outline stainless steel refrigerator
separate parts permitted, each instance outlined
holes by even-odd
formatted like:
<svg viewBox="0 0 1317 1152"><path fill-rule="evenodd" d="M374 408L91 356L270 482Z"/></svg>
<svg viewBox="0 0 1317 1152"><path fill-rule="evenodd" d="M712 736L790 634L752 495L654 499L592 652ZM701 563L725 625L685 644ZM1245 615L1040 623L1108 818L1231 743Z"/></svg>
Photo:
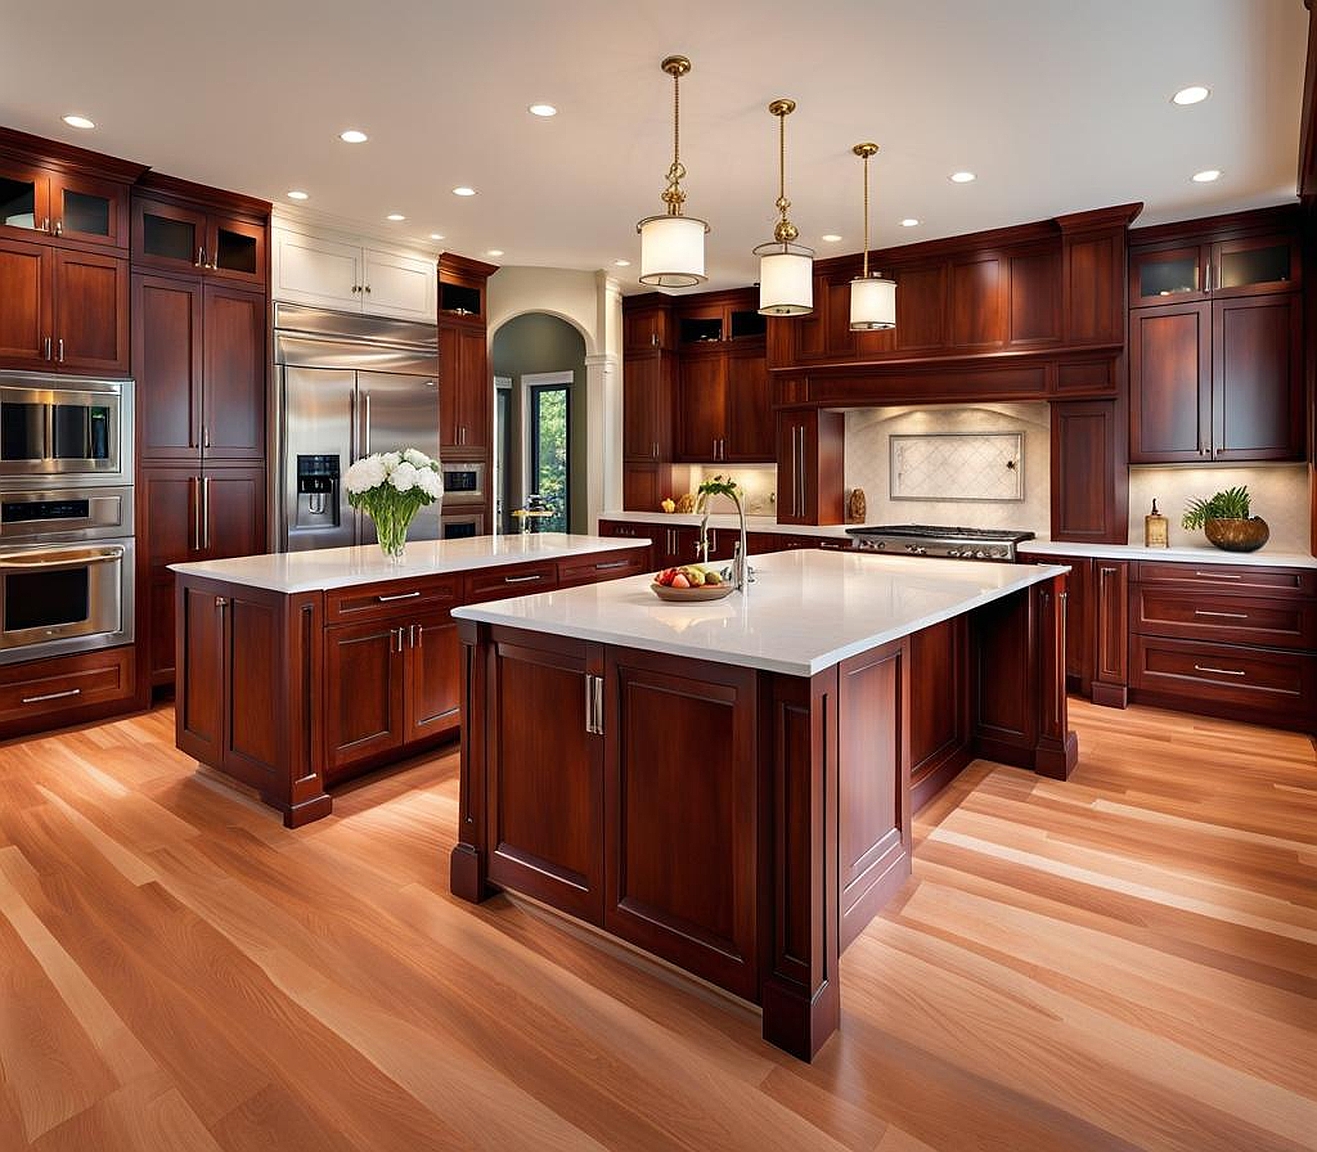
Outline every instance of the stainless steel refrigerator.
<svg viewBox="0 0 1317 1152"><path fill-rule="evenodd" d="M278 510L281 548L292 551L372 543L376 540L373 522L350 507L342 479L351 463L368 454L412 447L439 459L439 407L437 329L433 325L379 319L283 304L275 304L275 357L280 389L279 424L281 463ZM410 539L439 539L441 501L419 511L408 533Z"/></svg>

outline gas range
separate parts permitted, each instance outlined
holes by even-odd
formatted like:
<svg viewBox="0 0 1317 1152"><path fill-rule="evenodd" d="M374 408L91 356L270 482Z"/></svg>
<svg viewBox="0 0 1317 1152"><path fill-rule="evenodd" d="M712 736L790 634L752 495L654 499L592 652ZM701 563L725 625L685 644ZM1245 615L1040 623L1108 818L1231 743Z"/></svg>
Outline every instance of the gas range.
<svg viewBox="0 0 1317 1152"><path fill-rule="evenodd" d="M854 538L854 547L860 550L887 552L894 554L1013 562L1016 558L1016 547L1019 543L1034 538L1033 531L1024 531L927 525L881 525L847 529Z"/></svg>

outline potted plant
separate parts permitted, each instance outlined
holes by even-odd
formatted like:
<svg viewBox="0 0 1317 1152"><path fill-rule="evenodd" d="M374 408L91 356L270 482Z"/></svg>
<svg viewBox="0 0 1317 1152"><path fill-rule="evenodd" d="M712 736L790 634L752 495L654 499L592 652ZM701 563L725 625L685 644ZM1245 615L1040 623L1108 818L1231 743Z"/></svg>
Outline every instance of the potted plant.
<svg viewBox="0 0 1317 1152"><path fill-rule="evenodd" d="M1250 516L1250 498L1246 487L1242 486L1221 491L1207 499L1190 500L1181 521L1182 527L1190 530L1203 529L1209 542L1223 550L1247 552L1257 550L1269 540L1269 527L1264 519Z"/></svg>
<svg viewBox="0 0 1317 1152"><path fill-rule="evenodd" d="M412 447L398 452L376 453L353 462L343 477L350 505L365 512L374 523L380 548L391 563L402 563L408 526L421 507L432 503L444 494L439 462Z"/></svg>

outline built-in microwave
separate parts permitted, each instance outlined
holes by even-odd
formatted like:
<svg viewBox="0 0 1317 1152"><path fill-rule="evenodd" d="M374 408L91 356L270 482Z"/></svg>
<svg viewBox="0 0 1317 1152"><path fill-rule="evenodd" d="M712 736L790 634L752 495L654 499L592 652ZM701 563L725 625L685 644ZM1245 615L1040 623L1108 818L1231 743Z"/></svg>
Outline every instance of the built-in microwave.
<svg viewBox="0 0 1317 1152"><path fill-rule="evenodd" d="M485 496L485 464L481 462L454 461L441 463L444 488L444 505L483 503Z"/></svg>
<svg viewBox="0 0 1317 1152"><path fill-rule="evenodd" d="M0 486L10 488L35 480L52 479L64 485L132 484L132 381L84 379L45 374L0 373Z"/></svg>
<svg viewBox="0 0 1317 1152"><path fill-rule="evenodd" d="M484 516L482 512L444 513L441 517L441 538L445 540L468 538L485 535Z"/></svg>

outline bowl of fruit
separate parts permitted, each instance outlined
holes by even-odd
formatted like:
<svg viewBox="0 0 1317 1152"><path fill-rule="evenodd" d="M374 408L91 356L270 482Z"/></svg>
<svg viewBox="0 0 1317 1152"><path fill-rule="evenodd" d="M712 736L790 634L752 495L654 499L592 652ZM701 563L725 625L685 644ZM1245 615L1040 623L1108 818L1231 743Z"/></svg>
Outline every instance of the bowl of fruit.
<svg viewBox="0 0 1317 1152"><path fill-rule="evenodd" d="M698 565L684 565L665 569L656 575L650 587L660 599L673 602L710 601L721 599L733 591L733 586L719 570Z"/></svg>

